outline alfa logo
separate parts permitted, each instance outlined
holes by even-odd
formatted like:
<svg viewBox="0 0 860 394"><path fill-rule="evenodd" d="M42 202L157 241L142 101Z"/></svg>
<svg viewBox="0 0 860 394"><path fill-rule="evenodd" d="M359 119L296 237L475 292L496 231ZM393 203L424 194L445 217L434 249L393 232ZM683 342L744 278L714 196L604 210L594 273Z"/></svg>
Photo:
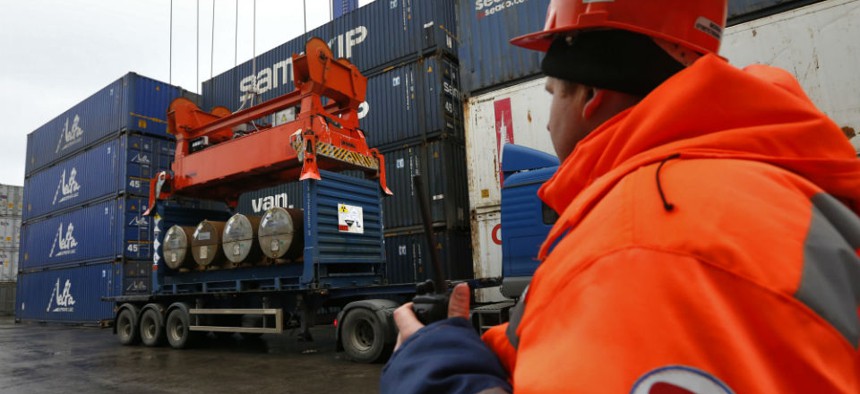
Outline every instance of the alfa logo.
<svg viewBox="0 0 860 394"><path fill-rule="evenodd" d="M67 181L66 176L66 172L64 169L59 183L57 187L53 201L53 205L67 201L72 199L78 197L81 186L77 183L75 178L77 173L76 168L73 167L69 173L69 177Z"/></svg>
<svg viewBox="0 0 860 394"><path fill-rule="evenodd" d="M137 153L135 157L131 160L132 163L143 164L151 164L151 161L149 157L145 154Z"/></svg>
<svg viewBox="0 0 860 394"><path fill-rule="evenodd" d="M48 257L59 257L67 255L75 254L78 243L73 236L74 227L72 223L69 224L64 233L63 229L63 225L61 221L57 233Z"/></svg>
<svg viewBox="0 0 860 394"><path fill-rule="evenodd" d="M81 142L84 131L79 127L80 117L76 114L70 127L69 123L69 119L67 118L63 129L61 133L55 153L57 153Z"/></svg>
<svg viewBox="0 0 860 394"><path fill-rule="evenodd" d="M128 226L133 227L147 227L150 225L149 224L145 217L139 215L135 217L129 222Z"/></svg>
<svg viewBox="0 0 860 394"><path fill-rule="evenodd" d="M60 288L60 279L58 278L49 300L49 304L47 307L47 312L74 312L75 300L71 294L71 282L67 279L61 293Z"/></svg>

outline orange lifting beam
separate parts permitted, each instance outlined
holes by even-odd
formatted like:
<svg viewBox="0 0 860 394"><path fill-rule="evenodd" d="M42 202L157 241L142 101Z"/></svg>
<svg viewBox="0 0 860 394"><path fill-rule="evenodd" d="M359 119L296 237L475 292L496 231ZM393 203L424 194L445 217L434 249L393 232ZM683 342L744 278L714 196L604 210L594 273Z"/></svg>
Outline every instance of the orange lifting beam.
<svg viewBox="0 0 860 394"><path fill-rule="evenodd" d="M241 193L295 180L320 179L319 169L336 171L358 169L378 178L382 191L391 194L386 184L384 158L377 150L368 147L363 132L359 130L358 107L365 99L367 80L347 59L335 59L326 43L317 37L307 41L305 55L292 55L295 91L233 114L224 107L217 107L210 113L204 112L188 99L178 98L171 103L168 113L168 130L176 136L177 144L172 173L163 172L151 181L149 206L154 207L156 201L173 195L225 201L234 208ZM295 120L278 126L262 125L255 123L261 118L289 108L298 108ZM321 97L327 97L330 101L324 106Z"/></svg>

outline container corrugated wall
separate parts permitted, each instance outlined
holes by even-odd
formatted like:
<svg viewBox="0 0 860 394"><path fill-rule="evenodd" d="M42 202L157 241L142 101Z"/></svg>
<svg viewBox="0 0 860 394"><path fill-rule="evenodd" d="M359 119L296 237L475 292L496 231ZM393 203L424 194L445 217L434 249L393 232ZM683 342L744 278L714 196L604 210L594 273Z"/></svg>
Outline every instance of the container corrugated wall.
<svg viewBox="0 0 860 394"><path fill-rule="evenodd" d="M17 248L11 249L4 249L0 248L0 282L12 282L16 281L18 269L19 253Z"/></svg>
<svg viewBox="0 0 860 394"><path fill-rule="evenodd" d="M468 192L466 183L465 150L462 143L448 138L427 143L385 152L387 184L395 195L383 199L386 230L408 227L420 227L423 223L419 204L413 189L412 177L420 173L425 182L431 209L431 217L434 224L449 228L468 228Z"/></svg>
<svg viewBox="0 0 860 394"><path fill-rule="evenodd" d="M132 73L129 73L81 102L28 135L25 174L29 176L40 169L57 162L99 142L121 131L137 131L144 134L166 138L172 138L166 131L166 114L170 102L181 95L192 96L179 88Z"/></svg>
<svg viewBox="0 0 860 394"><path fill-rule="evenodd" d="M386 235L385 243L386 255L386 272L389 284L422 282L433 277L432 264L427 247L427 241L423 231L414 233L396 234ZM473 278L471 259L471 238L469 232L457 230L436 230L435 233L438 251L443 268L448 279L469 279Z"/></svg>
<svg viewBox="0 0 860 394"><path fill-rule="evenodd" d="M393 1L376 1L257 56L255 71L254 63L250 60L203 83L203 107L208 110L215 106L224 106L234 111L243 106L247 108L251 103L243 101L245 94L253 89L255 72L259 100L265 101L293 91L292 54L303 53L307 39L315 36L327 40L336 58L347 58L367 76L379 73L389 66L415 61L419 57L442 53L453 55L457 54L455 0L397 0Z"/></svg>
<svg viewBox="0 0 860 394"><path fill-rule="evenodd" d="M142 260L151 258L151 218L142 215L148 201L142 198L121 198L92 203L80 209L23 225L22 231L20 268L22 270L104 259L124 258Z"/></svg>
<svg viewBox="0 0 860 394"><path fill-rule="evenodd" d="M10 217L8 216L18 217L22 217L23 197L23 188L24 187L0 184L0 217Z"/></svg>
<svg viewBox="0 0 860 394"><path fill-rule="evenodd" d="M22 272L18 279L15 318L26 321L37 321L94 324L113 319L113 302L103 302L100 298L118 295L119 291L116 268L113 262L109 261L78 266L33 272Z"/></svg>
<svg viewBox="0 0 860 394"><path fill-rule="evenodd" d="M0 217L0 250L18 249L19 245L21 222L22 222L21 218L8 216L9 217Z"/></svg>
<svg viewBox="0 0 860 394"><path fill-rule="evenodd" d="M27 221L68 209L78 207L88 202L109 196L124 195L148 197L150 179L162 170L169 170L174 156L174 141L137 134L125 133L52 166L36 172L25 180L25 206L24 217Z"/></svg>
<svg viewBox="0 0 860 394"><path fill-rule="evenodd" d="M302 195L302 186L300 182L291 182L272 187L244 193L240 195L236 212L248 215L261 215L267 210L274 207L303 209L304 205Z"/></svg>
<svg viewBox="0 0 860 394"><path fill-rule="evenodd" d="M384 149L389 146L427 140L443 134L448 136L463 139L463 124L462 101L459 89L459 72L457 64L443 57L431 57L390 70L369 79L367 91L367 109L361 121L361 127L364 131L370 146Z"/></svg>
<svg viewBox="0 0 860 394"><path fill-rule="evenodd" d="M15 310L16 287L16 283L12 282L0 282L0 316L6 316L13 315Z"/></svg>
<svg viewBox="0 0 860 394"><path fill-rule="evenodd" d="M514 1L460 1L459 6L460 15L458 32L461 44L459 48L463 91L470 93L510 83L516 80L533 76L541 73L540 64L543 57L542 53L513 46L508 42L511 38L543 29L548 4L550 0L518 0Z"/></svg>

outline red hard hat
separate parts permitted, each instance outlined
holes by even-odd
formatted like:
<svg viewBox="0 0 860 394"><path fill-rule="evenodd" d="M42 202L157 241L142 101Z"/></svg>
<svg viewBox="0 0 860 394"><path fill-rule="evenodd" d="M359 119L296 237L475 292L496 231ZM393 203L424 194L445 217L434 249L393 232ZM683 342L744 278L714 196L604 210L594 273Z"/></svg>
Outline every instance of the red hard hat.
<svg viewBox="0 0 860 394"><path fill-rule="evenodd" d="M723 0L551 0L547 10L545 26L543 30L518 37L511 40L511 44L526 48L546 52L552 41L557 35L589 29L620 29L634 32L676 43L702 54L718 52L722 31L725 26L727 1Z"/></svg>

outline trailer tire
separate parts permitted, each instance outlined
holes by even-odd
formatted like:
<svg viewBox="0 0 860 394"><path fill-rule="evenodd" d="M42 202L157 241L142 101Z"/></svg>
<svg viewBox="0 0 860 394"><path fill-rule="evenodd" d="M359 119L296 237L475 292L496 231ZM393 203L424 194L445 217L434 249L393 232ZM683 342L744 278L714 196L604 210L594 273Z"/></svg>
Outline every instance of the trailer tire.
<svg viewBox="0 0 860 394"><path fill-rule="evenodd" d="M170 311L166 320L166 337L171 347L175 349L184 349L189 347L193 344L193 340L196 335L190 329L190 318L186 308L182 307L176 307Z"/></svg>
<svg viewBox="0 0 860 394"><path fill-rule="evenodd" d="M141 340L145 346L154 347L163 345L166 338L164 323L164 319L161 313L155 309L151 308L144 311L140 319L140 334Z"/></svg>
<svg viewBox="0 0 860 394"><path fill-rule="evenodd" d="M372 363L381 362L387 359L393 348L393 344L386 344L384 330L381 323L375 313L367 309L361 308L356 308L349 312L345 317L342 324L342 333L341 340L343 348L349 358L356 362L365 363Z"/></svg>
<svg viewBox="0 0 860 394"><path fill-rule="evenodd" d="M123 308L117 316L116 325L117 335L122 345L129 346L138 344L140 340L140 333L138 323L138 317L136 311L132 308Z"/></svg>

